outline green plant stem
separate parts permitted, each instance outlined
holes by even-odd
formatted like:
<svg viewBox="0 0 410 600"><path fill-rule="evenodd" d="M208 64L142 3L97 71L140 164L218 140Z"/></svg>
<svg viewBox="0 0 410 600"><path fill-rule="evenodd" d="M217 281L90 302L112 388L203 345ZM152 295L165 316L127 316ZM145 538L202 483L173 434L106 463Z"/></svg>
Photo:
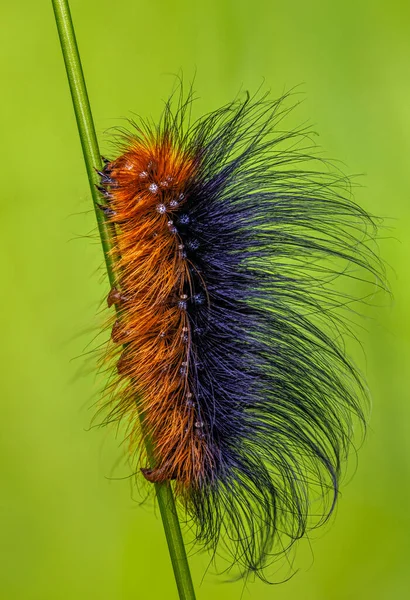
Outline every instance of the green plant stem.
<svg viewBox="0 0 410 600"><path fill-rule="evenodd" d="M115 285L114 257L112 252L114 235L113 226L106 221L103 211L99 209L98 205L101 201L98 191L95 186L98 181L96 170L100 170L102 164L84 77L69 6L68 0L52 0L53 7L72 99L93 201L109 279L111 286ZM185 600L195 600L195 595L174 499L170 483L155 484L156 493L180 599ZM155 464L154 448L145 435L148 459L151 467Z"/></svg>

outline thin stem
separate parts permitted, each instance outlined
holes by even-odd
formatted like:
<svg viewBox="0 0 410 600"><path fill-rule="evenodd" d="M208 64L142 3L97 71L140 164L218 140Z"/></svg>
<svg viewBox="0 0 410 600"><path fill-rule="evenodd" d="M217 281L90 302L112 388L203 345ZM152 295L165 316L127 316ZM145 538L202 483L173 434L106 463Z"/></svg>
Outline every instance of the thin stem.
<svg viewBox="0 0 410 600"><path fill-rule="evenodd" d="M105 259L106 267L111 287L115 282L114 260L112 251L114 235L113 226L106 221L103 211L99 209L98 205L100 201L98 191L95 186L98 181L96 170L100 170L102 164L83 72L70 12L68 0L52 0L53 7L68 79L90 187ZM195 595L172 490L170 484L166 483L155 484L156 493L180 599L185 600L195 600ZM146 440L147 454L152 467L155 461L153 448L147 436L143 436Z"/></svg>

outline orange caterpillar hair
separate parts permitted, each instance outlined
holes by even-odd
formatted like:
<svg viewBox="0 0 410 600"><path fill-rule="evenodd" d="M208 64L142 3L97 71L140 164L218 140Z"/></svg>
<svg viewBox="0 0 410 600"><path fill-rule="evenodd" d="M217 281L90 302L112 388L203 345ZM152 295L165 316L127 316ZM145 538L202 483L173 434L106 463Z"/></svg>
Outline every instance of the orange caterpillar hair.
<svg viewBox="0 0 410 600"><path fill-rule="evenodd" d="M185 309L188 296L185 292L189 287L190 272L187 266L187 258L173 222L173 214L183 209L186 185L192 179L195 164L192 158L174 147L168 138L146 138L132 141L125 154L105 167L104 177L116 182L110 189L109 220L118 227L114 254L120 256L115 268L121 289L110 292L109 301L119 304L120 310L112 331L113 342L125 346L116 367L121 379L128 382L122 396L129 400L130 419L133 425L137 424L136 409L144 415L144 424L152 437L159 466L154 469L141 469L151 483L174 479L183 486L195 483L203 473L206 448L192 400L193 395L187 379L191 357L190 350L190 326ZM138 397L138 409L134 400Z"/></svg>

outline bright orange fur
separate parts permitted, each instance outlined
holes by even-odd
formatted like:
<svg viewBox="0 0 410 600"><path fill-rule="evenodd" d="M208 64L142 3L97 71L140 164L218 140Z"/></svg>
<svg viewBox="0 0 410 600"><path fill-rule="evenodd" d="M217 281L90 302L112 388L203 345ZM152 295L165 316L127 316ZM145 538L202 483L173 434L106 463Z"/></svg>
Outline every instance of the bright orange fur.
<svg viewBox="0 0 410 600"><path fill-rule="evenodd" d="M112 337L115 344L124 346L117 366L119 374L123 408L129 411L132 444L141 438L137 410L143 415L144 422L155 447L156 465L154 469L142 469L146 478L155 482L176 479L179 485L195 484L201 476L207 450L199 425L195 428L195 412L187 378L192 358L190 354L190 326L184 309L185 293L189 286L189 272L181 241L173 225L173 214L183 206L185 187L194 175L194 161L173 147L166 139L160 140L145 139L133 142L121 157L109 164L110 176L116 185L110 185L110 209L114 211L110 219L115 225L117 234L114 252L119 256L116 267L119 290L110 294L110 301L119 304L118 318L113 328Z"/></svg>

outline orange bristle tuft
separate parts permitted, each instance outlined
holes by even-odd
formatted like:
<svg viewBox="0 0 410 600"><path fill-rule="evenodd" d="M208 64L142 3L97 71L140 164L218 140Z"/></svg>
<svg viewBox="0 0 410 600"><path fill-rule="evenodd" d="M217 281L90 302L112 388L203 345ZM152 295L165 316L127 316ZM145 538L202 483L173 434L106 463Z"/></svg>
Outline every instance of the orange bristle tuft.
<svg viewBox="0 0 410 600"><path fill-rule="evenodd" d="M120 380L125 380L132 389L125 391L124 396L130 391L138 400L138 409L144 416L144 421L153 440L157 463L156 469L142 469L147 480L154 482L176 479L182 485L193 484L202 474L206 450L199 422L195 428L196 416L188 381L190 361L190 326L186 314L186 295L184 291L189 283L189 273L182 243L173 224L173 214L183 206L185 185L192 179L195 168L194 161L175 148L166 139L155 143L147 139L145 143L135 144L117 160L108 164L105 170L116 184L106 188L110 198L110 221L115 224L117 231L115 252L121 257L115 265L120 289L111 290L107 304L120 303L120 312L112 330L112 341L125 345L117 366Z"/></svg>

